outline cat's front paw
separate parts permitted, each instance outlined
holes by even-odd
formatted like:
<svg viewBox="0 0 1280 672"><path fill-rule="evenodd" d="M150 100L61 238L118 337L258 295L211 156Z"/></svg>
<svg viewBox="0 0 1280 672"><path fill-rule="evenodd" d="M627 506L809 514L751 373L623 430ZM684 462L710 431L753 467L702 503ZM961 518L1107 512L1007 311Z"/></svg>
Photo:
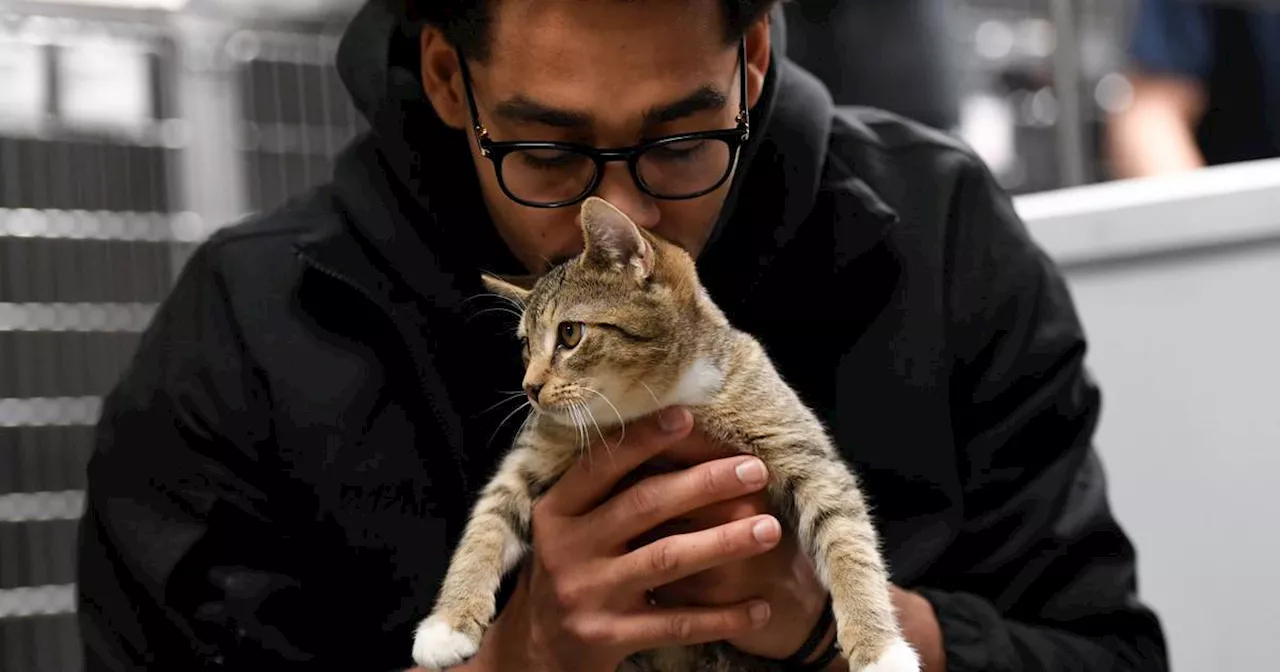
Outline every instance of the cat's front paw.
<svg viewBox="0 0 1280 672"><path fill-rule="evenodd" d="M466 661L478 651L479 641L451 627L442 619L434 616L426 619L420 623L414 636L413 658L416 663L430 670L443 670Z"/></svg>
<svg viewBox="0 0 1280 672"><path fill-rule="evenodd" d="M861 670L855 670L852 672L919 672L921 668L920 660L916 651L904 640L898 639L887 648L877 661Z"/></svg>

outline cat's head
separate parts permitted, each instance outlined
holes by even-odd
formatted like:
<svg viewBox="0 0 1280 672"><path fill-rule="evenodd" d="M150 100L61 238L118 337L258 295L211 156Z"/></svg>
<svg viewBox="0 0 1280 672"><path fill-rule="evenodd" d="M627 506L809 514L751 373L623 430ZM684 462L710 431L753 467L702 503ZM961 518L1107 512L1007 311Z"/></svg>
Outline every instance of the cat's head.
<svg viewBox="0 0 1280 672"><path fill-rule="evenodd" d="M692 258L684 250L637 227L622 211L594 196L583 203L579 219L584 239L584 252L550 270L528 288L512 280L485 275L486 288L525 306L518 330L526 368L523 385L536 410L561 422L594 428L592 419L602 427L624 423L688 396L690 386L706 385L715 375L700 358L707 334L726 324L700 285Z"/></svg>

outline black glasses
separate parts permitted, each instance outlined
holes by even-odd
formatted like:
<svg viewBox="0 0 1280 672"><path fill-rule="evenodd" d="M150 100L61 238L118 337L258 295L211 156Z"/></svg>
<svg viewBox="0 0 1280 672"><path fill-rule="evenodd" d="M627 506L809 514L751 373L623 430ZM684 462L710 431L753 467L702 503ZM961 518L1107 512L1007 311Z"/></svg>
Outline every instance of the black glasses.
<svg viewBox="0 0 1280 672"><path fill-rule="evenodd" d="M739 42L738 64L740 89L740 106L735 128L683 134L656 139L633 147L607 150L574 143L552 142L494 142L480 120L464 55L459 51L458 56L476 138L481 154L493 163L500 187L509 198L528 207L557 208L573 205L583 200L598 188L606 162L625 161L639 190L653 197L666 200L696 199L717 189L731 176L741 147L749 138L745 38Z"/></svg>

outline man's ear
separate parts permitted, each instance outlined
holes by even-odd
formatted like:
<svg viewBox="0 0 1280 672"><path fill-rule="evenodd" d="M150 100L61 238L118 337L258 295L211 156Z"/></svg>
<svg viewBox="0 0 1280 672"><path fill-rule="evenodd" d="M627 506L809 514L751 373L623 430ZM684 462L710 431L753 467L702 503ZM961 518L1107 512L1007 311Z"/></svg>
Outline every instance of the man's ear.
<svg viewBox="0 0 1280 672"><path fill-rule="evenodd" d="M771 57L771 22L770 13L766 13L749 27L744 36L746 43L746 62L748 90L747 95L749 108L755 108L763 92L764 81L766 77Z"/></svg>
<svg viewBox="0 0 1280 672"><path fill-rule="evenodd" d="M442 122L455 129L465 129L469 123L469 114L459 65L457 52L438 28L427 24L421 30L419 42L421 66L421 75L424 91Z"/></svg>
<svg viewBox="0 0 1280 672"><path fill-rule="evenodd" d="M484 273L481 277L482 283L490 292L512 300L523 306L526 302L533 286L536 282L538 276L500 276Z"/></svg>
<svg viewBox="0 0 1280 672"><path fill-rule="evenodd" d="M633 221L624 213L604 199L592 196L583 202L580 213L580 223L582 228L585 248L583 258L587 263L606 268L629 269L637 280L642 282L651 275L654 265L654 248L643 236Z"/></svg>

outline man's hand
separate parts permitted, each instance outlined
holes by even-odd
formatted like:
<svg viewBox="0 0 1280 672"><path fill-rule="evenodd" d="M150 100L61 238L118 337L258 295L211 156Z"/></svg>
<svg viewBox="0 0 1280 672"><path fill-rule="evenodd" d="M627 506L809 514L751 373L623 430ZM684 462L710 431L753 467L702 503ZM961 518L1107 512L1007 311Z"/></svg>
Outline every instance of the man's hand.
<svg viewBox="0 0 1280 672"><path fill-rule="evenodd" d="M458 670L613 671L631 654L653 648L744 638L770 621L769 605L756 598L710 606L653 607L646 592L720 565L763 553L777 545L782 530L776 519L766 514L738 518L722 526L664 538L635 549L628 543L644 532L692 511L759 491L768 480L760 460L739 455L710 461L678 472L654 476L610 496L622 477L689 434L693 420L686 409L667 409L658 417L627 425L623 446L610 445L609 458L601 446L592 447L596 459L577 462L535 505L532 520L532 548L510 600L486 634L477 655Z"/></svg>
<svg viewBox="0 0 1280 672"><path fill-rule="evenodd" d="M772 618L764 629L727 639L730 644L747 653L771 659L784 659L799 649L817 623L827 600L827 592L818 579L812 563L801 549L790 530L772 551L715 567L654 590L660 605L690 605L707 607L735 603L751 599L763 599L771 605ZM930 603L921 596L892 586L891 595L907 640L921 656L925 670L943 671L944 667L941 633ZM653 530L641 538L642 542L674 533L689 533L771 513L769 499L762 490L733 500L710 505ZM734 454L733 450L713 443L696 431L663 454L661 459L669 465L694 465ZM847 663L838 659L831 669L847 669ZM830 632L827 641L836 635Z"/></svg>
<svg viewBox="0 0 1280 672"><path fill-rule="evenodd" d="M793 534L788 529L780 543L769 552L720 565L656 589L654 593L660 605L709 607L760 598L770 604L772 617L766 628L727 639L728 643L747 653L765 658L782 659L792 655L806 640L825 607L827 592L818 579L811 563L801 551ZM638 540L637 545L672 534L685 534L772 513L768 495L762 490L738 498L704 507L650 531ZM687 468L735 454L734 448L717 444L696 430L662 454L659 460L667 468Z"/></svg>
<svg viewBox="0 0 1280 672"><path fill-rule="evenodd" d="M946 664L944 645L941 631L932 604L918 593L904 590L896 586L891 586L891 598L896 609L905 638L919 654L923 672L944 672Z"/></svg>

